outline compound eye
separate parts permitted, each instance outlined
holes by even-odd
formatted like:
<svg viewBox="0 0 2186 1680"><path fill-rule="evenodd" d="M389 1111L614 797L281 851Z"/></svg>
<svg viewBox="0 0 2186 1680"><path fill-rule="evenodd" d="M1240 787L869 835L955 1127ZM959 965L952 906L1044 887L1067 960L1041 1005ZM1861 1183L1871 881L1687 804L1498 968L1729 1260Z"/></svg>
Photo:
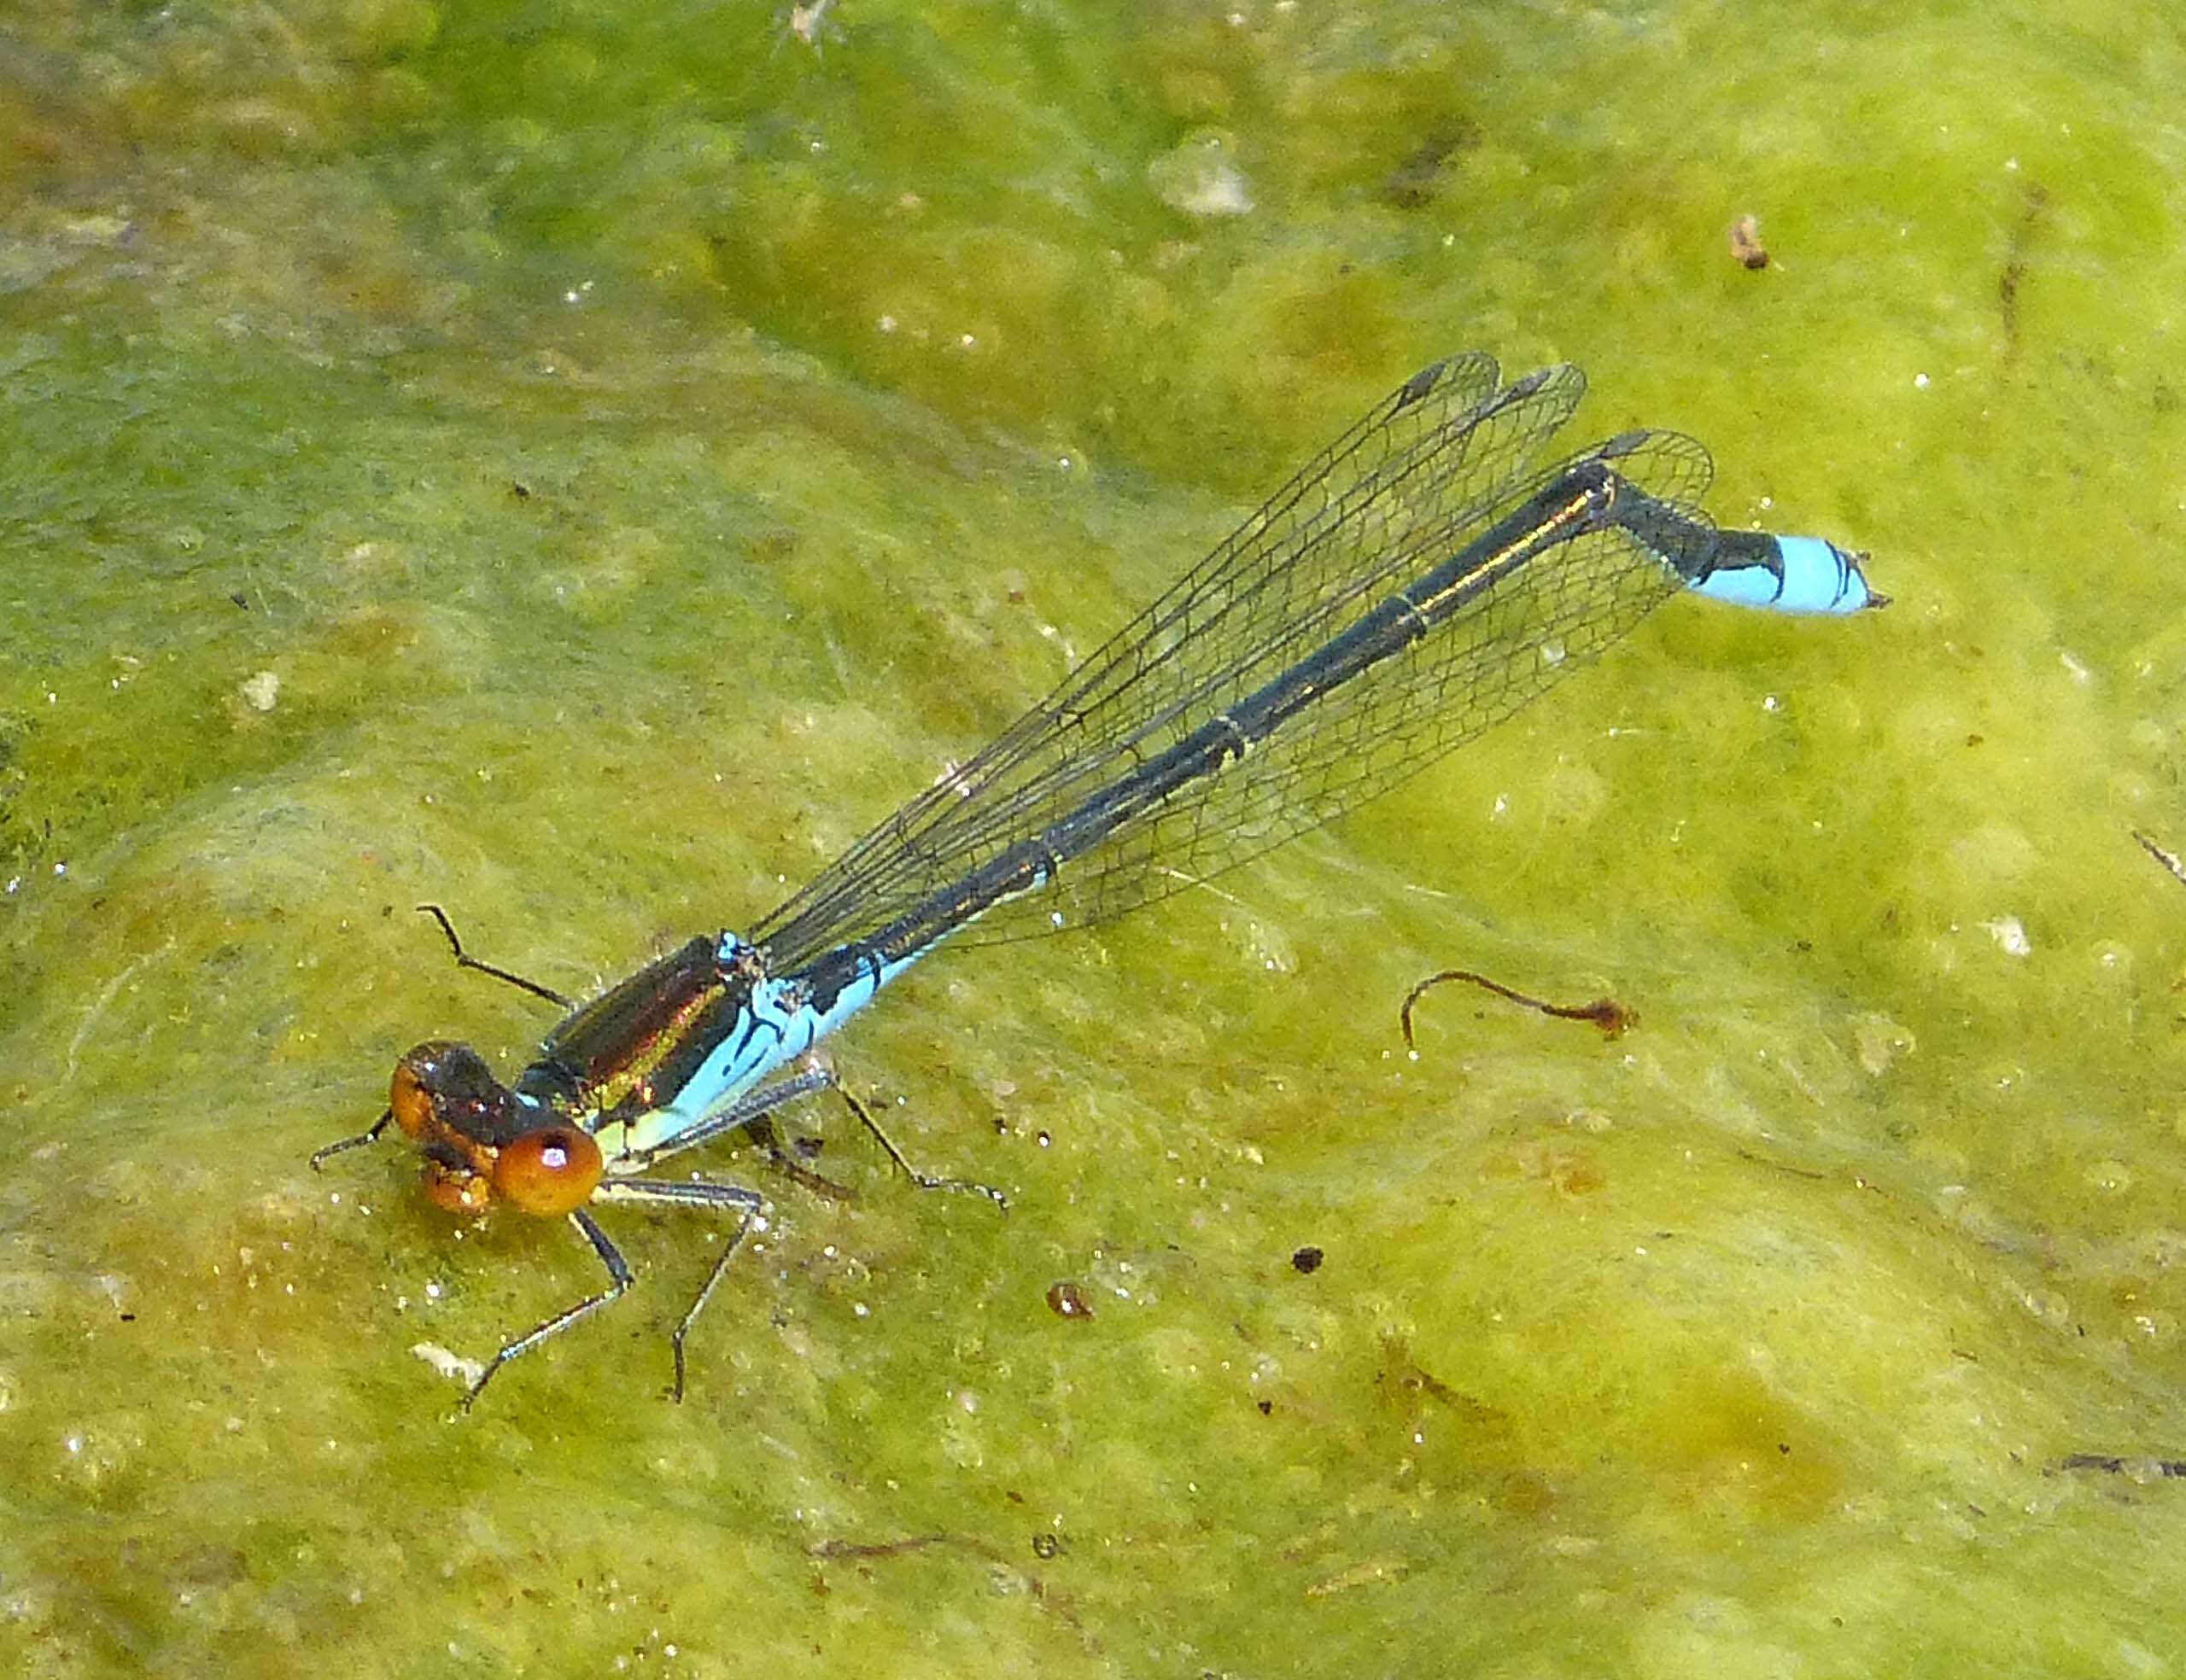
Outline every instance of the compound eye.
<svg viewBox="0 0 2186 1680"><path fill-rule="evenodd" d="M556 1216L571 1212L588 1201L604 1174L604 1162L599 1146L589 1134L576 1127L553 1125L527 1132L500 1148L493 1168L494 1187L502 1198L524 1212L541 1216Z"/></svg>
<svg viewBox="0 0 2186 1680"><path fill-rule="evenodd" d="M414 1060L414 1053L397 1063L390 1082L389 1108L396 1123L405 1135L414 1140L424 1136L433 1118L432 1094L421 1068Z"/></svg>

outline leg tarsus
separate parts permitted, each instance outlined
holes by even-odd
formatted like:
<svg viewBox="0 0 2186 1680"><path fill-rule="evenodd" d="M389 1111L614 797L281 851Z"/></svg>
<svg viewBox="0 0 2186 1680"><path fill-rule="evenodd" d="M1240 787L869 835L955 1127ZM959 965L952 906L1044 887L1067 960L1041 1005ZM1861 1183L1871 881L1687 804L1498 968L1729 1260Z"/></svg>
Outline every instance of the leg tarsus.
<svg viewBox="0 0 2186 1680"><path fill-rule="evenodd" d="M491 1379L511 1361L532 1350L618 1298L632 1286L634 1279L618 1249L582 1207L570 1212L570 1221L588 1240L611 1276L610 1286L551 1317L524 1334L506 1344L492 1356L462 1398L459 1409L467 1415Z"/></svg>
<svg viewBox="0 0 2186 1680"><path fill-rule="evenodd" d="M393 1120L391 1109L387 1111L365 1132L337 1140L314 1152L309 1158L309 1164L314 1171L323 1170L323 1163L332 1156L376 1142Z"/></svg>
<svg viewBox="0 0 2186 1680"><path fill-rule="evenodd" d="M943 1177L926 1174L914 1167L862 1104L844 1086L838 1082L835 1088L868 1132L879 1142L893 1163L915 1185L924 1190L940 1190L977 1194L988 1199L1006 1214L1009 1205L1006 1195L996 1188L974 1181Z"/></svg>
<svg viewBox="0 0 2186 1680"><path fill-rule="evenodd" d="M747 1211L736 1228L710 1270L707 1279L670 1335L674 1364L673 1400L680 1405L685 1397L687 1366L686 1345L688 1334L750 1230L751 1216Z"/></svg>
<svg viewBox="0 0 2186 1680"><path fill-rule="evenodd" d="M701 1179L665 1180L615 1178L605 1181L594 1194L600 1199L647 1205L734 1210L737 1221L725 1249L716 1258L702 1288L682 1316L671 1337L675 1370L673 1397L680 1404L685 1391L687 1338L765 1203L761 1193L740 1186L717 1183Z"/></svg>

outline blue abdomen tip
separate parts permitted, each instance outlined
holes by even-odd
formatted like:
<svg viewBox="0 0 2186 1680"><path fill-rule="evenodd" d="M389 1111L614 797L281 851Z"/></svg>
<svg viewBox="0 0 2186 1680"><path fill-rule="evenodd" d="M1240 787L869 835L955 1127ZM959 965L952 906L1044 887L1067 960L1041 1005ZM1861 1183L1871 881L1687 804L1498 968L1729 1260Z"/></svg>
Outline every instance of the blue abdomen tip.
<svg viewBox="0 0 2186 1680"><path fill-rule="evenodd" d="M1870 590L1861 567L1862 557L1823 540L1803 537L1773 538L1773 553L1766 562L1721 567L1692 586L1699 593L1735 604L1794 614L1846 614L1885 604L1885 598Z"/></svg>

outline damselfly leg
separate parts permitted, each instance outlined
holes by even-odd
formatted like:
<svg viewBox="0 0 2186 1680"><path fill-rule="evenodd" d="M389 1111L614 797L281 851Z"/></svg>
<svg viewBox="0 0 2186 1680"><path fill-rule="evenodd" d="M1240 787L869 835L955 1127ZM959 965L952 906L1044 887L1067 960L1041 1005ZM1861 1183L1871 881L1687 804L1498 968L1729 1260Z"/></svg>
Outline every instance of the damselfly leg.
<svg viewBox="0 0 2186 1680"><path fill-rule="evenodd" d="M576 1006L574 1000L554 990L512 971L469 955L465 950L458 933L445 911L438 904L424 903L416 907L418 912L430 916L436 922L447 940L458 967L488 975L567 1012Z"/></svg>
<svg viewBox="0 0 2186 1680"><path fill-rule="evenodd" d="M736 1222L699 1292L673 1332L674 1398L680 1404L685 1394L686 1363L685 1343L689 1331L765 1202L758 1193L739 1187L694 1179L684 1181L605 1180L593 1193L592 1202L731 1210ZM610 1286L555 1315L498 1349L461 1399L461 1409L467 1413L492 1378L510 1362L534 1350L618 1299L634 1282L634 1275L617 1245L582 1207L570 1210L570 1220L588 1242L609 1275Z"/></svg>
<svg viewBox="0 0 2186 1680"><path fill-rule="evenodd" d="M336 1155L376 1142L383 1135L394 1117L391 1109L384 1111L372 1125L361 1133L340 1139L313 1152L308 1158L310 1167L315 1171L322 1170L324 1161Z"/></svg>
<svg viewBox="0 0 2186 1680"><path fill-rule="evenodd" d="M426 903L416 907L419 913L431 916L447 938L459 966L494 977L566 1011L574 1006L571 1000L552 989L508 970L468 955L449 917L438 904ZM339 1140L313 1152L308 1162L313 1170L322 1170L324 1161L336 1155L377 1141L395 1117L390 1107L365 1131Z"/></svg>
<svg viewBox="0 0 2186 1680"><path fill-rule="evenodd" d="M788 1103L822 1091L833 1090L903 1175L918 1188L978 1194L1006 1211L1008 1203L1003 1192L978 1181L927 1174L914 1165L862 1102L843 1084L833 1068L815 1060L791 1075L739 1098L702 1123L652 1148L627 1152L620 1159L641 1170L740 1129L746 1131ZM792 1165L777 1154L777 1164Z"/></svg>
<svg viewBox="0 0 2186 1680"><path fill-rule="evenodd" d="M837 1082L835 1089L856 1117L909 1181L921 1190L939 1190L976 1194L992 1201L999 1210L1007 1212L1009 1202L1002 1191L975 1181L936 1176L915 1169L866 1107L845 1087Z"/></svg>

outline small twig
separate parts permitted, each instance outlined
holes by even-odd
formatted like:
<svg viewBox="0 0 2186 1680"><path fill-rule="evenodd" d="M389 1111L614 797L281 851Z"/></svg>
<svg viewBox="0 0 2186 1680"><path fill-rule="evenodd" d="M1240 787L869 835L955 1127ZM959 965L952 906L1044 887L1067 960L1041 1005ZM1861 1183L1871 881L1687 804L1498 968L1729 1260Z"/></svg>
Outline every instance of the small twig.
<svg viewBox="0 0 2186 1680"><path fill-rule="evenodd" d="M821 1561L891 1558L938 1547L959 1548L991 1559L997 1557L992 1549L975 1540L944 1532L933 1532L886 1542L860 1543L838 1538L821 1541L807 1547L807 1555Z"/></svg>
<svg viewBox="0 0 2186 1680"><path fill-rule="evenodd" d="M1528 996L1480 973L1462 970L1447 970L1429 977L1416 984L1406 996L1400 1010L1400 1024L1406 1047L1414 1047L1412 1018L1415 1005L1427 991L1448 982L1469 983L1520 1006L1554 1018L1589 1022L1612 1040L1638 1024L1638 1012L1606 995L1583 1005L1564 1006Z"/></svg>
<svg viewBox="0 0 2186 1680"><path fill-rule="evenodd" d="M2130 1467L2137 1470L2145 1467L2161 1479L2186 1479L2186 1460L2134 1459L2121 1455L2077 1452L2060 1461L2060 1468L2066 1470L2097 1470L2113 1473L2125 1473Z"/></svg>
<svg viewBox="0 0 2186 1680"><path fill-rule="evenodd" d="M2146 832L2134 830L2131 836L2157 862L2182 884L2186 884L2186 864L2176 855L2165 849Z"/></svg>

